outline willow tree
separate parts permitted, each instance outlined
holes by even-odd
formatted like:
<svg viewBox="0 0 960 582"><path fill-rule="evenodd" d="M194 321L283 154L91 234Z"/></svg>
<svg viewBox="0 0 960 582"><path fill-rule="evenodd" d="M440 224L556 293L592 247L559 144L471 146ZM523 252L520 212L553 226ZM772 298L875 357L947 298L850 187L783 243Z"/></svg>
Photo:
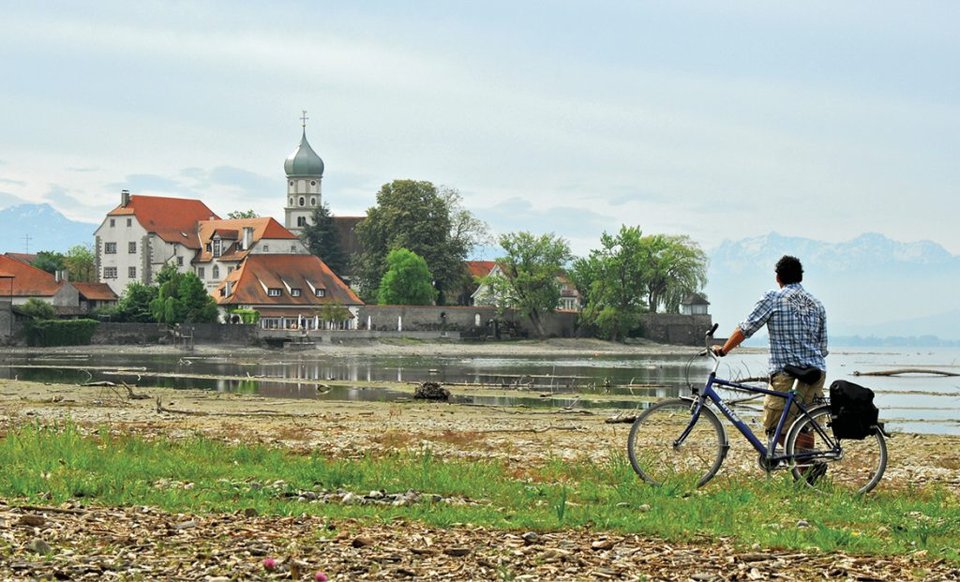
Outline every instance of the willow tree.
<svg viewBox="0 0 960 582"><path fill-rule="evenodd" d="M661 310L668 313L677 313L681 303L686 296L701 289L706 285L708 260L706 254L695 241L684 235L651 235L641 239L648 262L647 267L647 303L651 311Z"/></svg>

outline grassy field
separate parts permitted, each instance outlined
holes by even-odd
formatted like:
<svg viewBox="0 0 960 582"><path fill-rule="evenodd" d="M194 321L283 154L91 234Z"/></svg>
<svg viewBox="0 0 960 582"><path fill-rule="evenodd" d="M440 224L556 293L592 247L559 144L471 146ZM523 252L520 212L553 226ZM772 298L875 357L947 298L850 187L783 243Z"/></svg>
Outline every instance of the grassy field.
<svg viewBox="0 0 960 582"><path fill-rule="evenodd" d="M753 546L894 556L924 550L930 558L960 563L960 500L955 491L935 486L882 492L858 498L842 492L820 494L797 487L787 475L719 478L704 489L652 488L639 481L622 454L603 462L553 460L522 469L508 468L499 461L457 461L436 457L427 449L354 459L332 459L264 446L233 445L206 438L175 440L112 435L106 428L88 435L72 424L24 426L10 430L0 441L0 497L49 506L68 501L110 506L155 506L171 512L232 512L250 508L262 515L285 516L307 514L381 522L402 518L441 527L464 523L507 530L553 531L575 529L651 535L676 540L731 538L746 548ZM411 490L425 494L415 503L403 505L325 502L321 494L336 491L364 496L373 491L401 493Z"/></svg>

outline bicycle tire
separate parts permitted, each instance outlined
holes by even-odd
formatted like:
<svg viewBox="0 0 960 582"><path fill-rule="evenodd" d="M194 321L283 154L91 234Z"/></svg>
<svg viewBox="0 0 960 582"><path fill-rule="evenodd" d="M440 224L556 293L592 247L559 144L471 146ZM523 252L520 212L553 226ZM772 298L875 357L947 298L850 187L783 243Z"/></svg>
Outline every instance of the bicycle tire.
<svg viewBox="0 0 960 582"><path fill-rule="evenodd" d="M706 406L702 406L699 418L686 439L680 446L673 445L690 423L693 400L671 399L656 403L639 415L632 425L628 438L627 451L633 469L644 481L655 486L669 484L688 489L702 486L716 475L725 457L728 449L726 434L716 414Z"/></svg>
<svg viewBox="0 0 960 582"><path fill-rule="evenodd" d="M811 483L805 478L808 468L793 462L791 468L794 478L817 490L824 491L839 489L854 491L858 494L864 494L876 487L882 477L886 467L888 456L885 438L879 430L862 440L850 439L839 440L834 437L831 428L831 412L829 404L810 409L808 416L800 416L791 426L786 439L786 454L793 456L798 449L796 441L801 433L812 433L814 437L813 449L803 448L814 453L813 460L826 463L826 473ZM843 451L839 458L830 457L829 453L833 450L835 444Z"/></svg>

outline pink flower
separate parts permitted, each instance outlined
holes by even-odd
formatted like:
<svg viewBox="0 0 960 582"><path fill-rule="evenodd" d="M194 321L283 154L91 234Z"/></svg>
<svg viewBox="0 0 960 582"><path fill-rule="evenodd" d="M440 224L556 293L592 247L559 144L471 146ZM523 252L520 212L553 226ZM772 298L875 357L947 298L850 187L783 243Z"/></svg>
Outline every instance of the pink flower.
<svg viewBox="0 0 960 582"><path fill-rule="evenodd" d="M263 567L267 570L275 570L278 564L277 560L271 557L263 559Z"/></svg>
<svg viewBox="0 0 960 582"><path fill-rule="evenodd" d="M314 576L314 579L318 582L328 582L328 576L322 571L317 571Z"/></svg>

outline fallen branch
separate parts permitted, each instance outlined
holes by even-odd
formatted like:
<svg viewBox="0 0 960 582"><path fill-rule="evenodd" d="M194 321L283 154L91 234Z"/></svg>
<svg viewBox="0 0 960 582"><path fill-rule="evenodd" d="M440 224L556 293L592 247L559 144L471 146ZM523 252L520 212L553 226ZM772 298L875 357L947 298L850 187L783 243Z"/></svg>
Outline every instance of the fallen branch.
<svg viewBox="0 0 960 582"><path fill-rule="evenodd" d="M127 389L129 399L136 400L141 400L148 399L151 397L148 395L135 393L130 385L129 385L122 381L122 385Z"/></svg>
<svg viewBox="0 0 960 582"><path fill-rule="evenodd" d="M158 414L163 413L199 416L234 417L258 417L265 416L283 418L290 418L305 419L316 418L311 414L284 413L267 410L255 410L231 413L232 412L212 412L196 411L168 408L162 405L159 396L156 399L156 410Z"/></svg>
<svg viewBox="0 0 960 582"><path fill-rule="evenodd" d="M960 373L956 373L930 369L908 368L868 372L853 371L853 376L886 376L884 377L912 374L921 374L946 377L951 377L960 376Z"/></svg>

